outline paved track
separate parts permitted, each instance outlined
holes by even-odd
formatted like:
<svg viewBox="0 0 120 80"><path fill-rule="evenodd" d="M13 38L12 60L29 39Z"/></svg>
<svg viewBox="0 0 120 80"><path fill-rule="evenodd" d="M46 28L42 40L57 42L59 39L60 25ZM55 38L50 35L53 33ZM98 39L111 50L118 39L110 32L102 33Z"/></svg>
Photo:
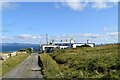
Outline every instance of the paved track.
<svg viewBox="0 0 120 80"><path fill-rule="evenodd" d="M3 77L4 78L43 78L43 77L40 70L42 69L38 66L38 54L36 53L32 53L28 58L16 67L14 68Z"/></svg>

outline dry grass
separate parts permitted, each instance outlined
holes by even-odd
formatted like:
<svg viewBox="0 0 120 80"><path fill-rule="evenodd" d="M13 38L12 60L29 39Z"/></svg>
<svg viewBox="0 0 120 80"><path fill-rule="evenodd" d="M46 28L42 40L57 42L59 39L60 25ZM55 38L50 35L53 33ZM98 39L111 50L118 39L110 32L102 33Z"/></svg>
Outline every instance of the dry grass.
<svg viewBox="0 0 120 80"><path fill-rule="evenodd" d="M20 54L9 58L4 61L2 61L2 77L4 75L13 68L19 64L29 56L28 54Z"/></svg>

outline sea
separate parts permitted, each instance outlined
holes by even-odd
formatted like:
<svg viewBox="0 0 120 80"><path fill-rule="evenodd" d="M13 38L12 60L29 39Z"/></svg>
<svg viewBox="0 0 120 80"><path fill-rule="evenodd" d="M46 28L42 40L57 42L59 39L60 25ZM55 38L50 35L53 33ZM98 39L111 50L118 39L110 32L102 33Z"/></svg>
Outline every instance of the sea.
<svg viewBox="0 0 120 80"><path fill-rule="evenodd" d="M32 48L36 51L38 51L40 48L39 44L34 44L20 43L0 43L0 52L12 52L17 51L21 49L28 48Z"/></svg>

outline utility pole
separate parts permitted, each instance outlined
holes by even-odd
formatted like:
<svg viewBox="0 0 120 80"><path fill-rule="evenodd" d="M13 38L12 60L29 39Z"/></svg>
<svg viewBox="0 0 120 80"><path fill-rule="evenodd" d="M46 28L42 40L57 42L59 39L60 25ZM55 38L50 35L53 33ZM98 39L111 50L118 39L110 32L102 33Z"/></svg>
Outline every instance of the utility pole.
<svg viewBox="0 0 120 80"><path fill-rule="evenodd" d="M46 34L46 43L48 46L48 34Z"/></svg>
<svg viewBox="0 0 120 80"><path fill-rule="evenodd" d="M87 39L87 45L89 43L89 39Z"/></svg>
<svg viewBox="0 0 120 80"><path fill-rule="evenodd" d="M46 34L46 39L47 47L46 51L47 53L48 45L48 34Z"/></svg>

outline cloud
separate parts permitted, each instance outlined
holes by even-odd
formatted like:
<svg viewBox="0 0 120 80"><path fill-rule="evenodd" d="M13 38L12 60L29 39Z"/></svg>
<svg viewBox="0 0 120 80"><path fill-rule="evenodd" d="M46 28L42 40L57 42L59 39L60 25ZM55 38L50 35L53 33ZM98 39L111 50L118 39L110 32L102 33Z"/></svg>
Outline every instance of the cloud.
<svg viewBox="0 0 120 80"><path fill-rule="evenodd" d="M57 35L51 36L50 35L49 40L54 40L58 42L62 41L61 40L65 41L63 40L68 40L75 37L75 35L73 34L63 34L61 35Z"/></svg>
<svg viewBox="0 0 120 80"><path fill-rule="evenodd" d="M65 5L71 9L74 10L82 10L86 7L87 3L86 1L85 3L78 1L80 0L73 0L76 2L70 2L72 0L67 0L68 2L65 2L64 5Z"/></svg>
<svg viewBox="0 0 120 80"><path fill-rule="evenodd" d="M94 1L88 0L65 0L65 2L61 2L61 5L58 6L58 3L57 6L55 4L55 7L59 8L57 7L61 8L59 7L67 7L72 10L76 11L80 11L86 9L84 8L88 7L96 9L105 9L110 8L117 4L117 2L120 0L106 0L108 1L104 0L92 0Z"/></svg>
<svg viewBox="0 0 120 80"><path fill-rule="evenodd" d="M0 2L0 9L1 11L5 9L16 9L20 6L14 2Z"/></svg>
<svg viewBox="0 0 120 80"><path fill-rule="evenodd" d="M84 34L79 34L80 37L84 37L91 38L101 38L103 36L99 34L86 33Z"/></svg>
<svg viewBox="0 0 120 80"><path fill-rule="evenodd" d="M0 43L2 43L7 42L7 43L11 42L15 42L14 38L12 37L10 37L0 36Z"/></svg>
<svg viewBox="0 0 120 80"><path fill-rule="evenodd" d="M50 41L51 40L55 40L55 42L60 42L61 40L65 41L63 40L67 40L69 41L72 37L76 42L85 43L88 38L91 42L98 44L103 43L103 44L106 43L111 43L118 42L118 33L120 36L120 32L108 32L110 33L100 34L89 33L75 34L67 34L59 35L49 36L48 40ZM44 36L42 35L38 35L24 34L20 34L22 35L10 36L2 36L0 37L0 41L5 42L3 43L7 42L8 44L8 42L12 43L10 42L15 43L13 42L18 43L39 43L41 41L42 43L46 43L46 38L44 34Z"/></svg>
<svg viewBox="0 0 120 80"><path fill-rule="evenodd" d="M118 27L103 27L103 31L108 32L117 31L118 29Z"/></svg>
<svg viewBox="0 0 120 80"><path fill-rule="evenodd" d="M111 32L109 33L100 34L88 33L74 34L65 34L53 36L49 36L49 41L53 39L56 41L54 42L60 42L61 40L65 41L63 40L68 40L69 41L72 37L75 41L76 42L85 43L88 38L92 43L100 44L103 43L103 44L106 43L114 43L118 42L117 32Z"/></svg>
<svg viewBox="0 0 120 80"><path fill-rule="evenodd" d="M105 2L97 2L93 4L92 7L98 9L108 8L112 6L108 6Z"/></svg>
<svg viewBox="0 0 120 80"><path fill-rule="evenodd" d="M94 2L91 7L97 9L105 9L113 7L116 3L112 2L113 3L107 2Z"/></svg>
<svg viewBox="0 0 120 80"><path fill-rule="evenodd" d="M4 43L20 43L18 42L23 43L37 43L43 38L45 37L41 35L36 35L24 34L20 34L22 35L10 36L0 36L0 41L2 41Z"/></svg>
<svg viewBox="0 0 120 80"><path fill-rule="evenodd" d="M118 41L117 32L111 32L111 33L97 34L92 33L88 33L74 34L65 34L52 37L52 39L54 39L56 41L60 42L60 40L64 40L62 41L67 40L69 41L72 37L75 41L76 42L85 43L88 38L90 41L90 42L98 44L104 43L102 44L107 43L117 43Z"/></svg>
<svg viewBox="0 0 120 80"><path fill-rule="evenodd" d="M120 32L108 32L110 33L105 33L109 36L114 37L118 37L120 34Z"/></svg>
<svg viewBox="0 0 120 80"><path fill-rule="evenodd" d="M21 34L21 35L16 36L17 38L22 39L28 39L26 40L33 39L40 39L44 37L36 35L25 34Z"/></svg>
<svg viewBox="0 0 120 80"><path fill-rule="evenodd" d="M84 9L87 5L87 2L80 2L80 0L76 0L72 1L73 0L66 0L65 2L61 2L59 6L59 9L61 7L65 7L71 9L71 10L80 11Z"/></svg>
<svg viewBox="0 0 120 80"><path fill-rule="evenodd" d="M100 34L95 34L89 33L85 33L83 34L66 34L54 36L52 36L48 39L50 40L54 39L55 41L60 42L61 40L65 41L63 40L67 40L70 41L68 40L73 39L77 42L86 42L87 39L94 40L98 40L96 39L100 40L98 39L103 39L103 36Z"/></svg>
<svg viewBox="0 0 120 80"><path fill-rule="evenodd" d="M80 11L86 8L87 7L89 7L97 9L104 9L113 7L119 0L91 0L93 1L89 0L65 0L59 1L60 0L54 2L59 2L61 3L59 4L54 3L56 4L54 5L56 9L57 8L58 9L62 7L66 7L72 10L76 11ZM18 3L17 5L14 1L12 2L0 2L0 10L5 9L15 9L19 7ZM94 3L90 5L89 4L90 2Z"/></svg>

